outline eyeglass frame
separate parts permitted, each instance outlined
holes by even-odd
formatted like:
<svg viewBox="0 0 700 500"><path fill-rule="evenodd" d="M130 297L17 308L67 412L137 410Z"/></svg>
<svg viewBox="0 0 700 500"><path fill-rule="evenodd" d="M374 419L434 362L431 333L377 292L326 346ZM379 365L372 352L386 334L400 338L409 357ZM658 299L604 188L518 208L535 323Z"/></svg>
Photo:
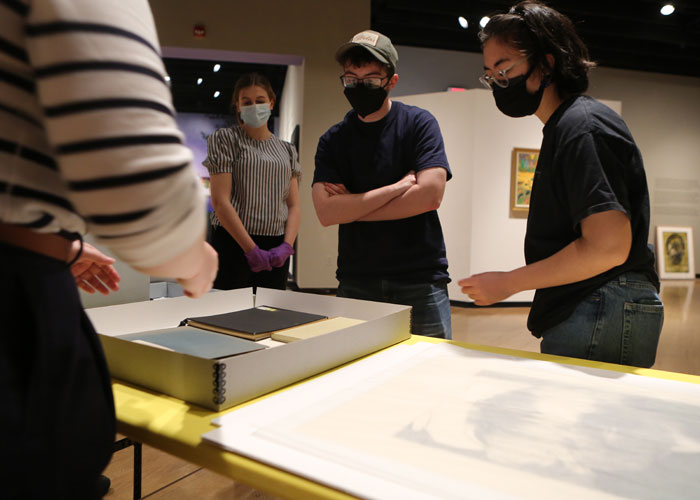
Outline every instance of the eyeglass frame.
<svg viewBox="0 0 700 500"><path fill-rule="evenodd" d="M493 85L488 82L492 81L501 88L508 88L510 81L506 73L511 70L523 62L529 59L531 56L525 56L505 69L497 70L496 74L506 81L502 85L499 80L496 78L487 74L486 72L479 77L480 83L489 90L493 90Z"/></svg>
<svg viewBox="0 0 700 500"><path fill-rule="evenodd" d="M376 76L361 78L356 77L347 75L341 75L339 78L344 89L345 88L354 88L360 85L373 89L377 89L385 87L387 85L381 85L381 81L385 79L391 79L391 77L389 76L376 77ZM368 80L372 80L374 79L379 80L380 84L377 86L367 86L364 82ZM352 86L348 86L345 82L345 78L351 78L356 80L356 84Z"/></svg>

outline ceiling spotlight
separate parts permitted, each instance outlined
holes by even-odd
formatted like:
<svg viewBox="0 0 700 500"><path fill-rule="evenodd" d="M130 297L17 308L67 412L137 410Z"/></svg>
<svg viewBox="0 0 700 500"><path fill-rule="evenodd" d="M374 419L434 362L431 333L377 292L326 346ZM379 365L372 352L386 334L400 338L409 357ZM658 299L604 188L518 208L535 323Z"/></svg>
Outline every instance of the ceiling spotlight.
<svg viewBox="0 0 700 500"><path fill-rule="evenodd" d="M198 84L196 85L201 85L203 82L203 78L199 77L201 78L198 78L196 83Z"/></svg>
<svg viewBox="0 0 700 500"><path fill-rule="evenodd" d="M215 64L213 68L213 72L217 72L221 69L221 65L217 63L218 64Z"/></svg>
<svg viewBox="0 0 700 500"><path fill-rule="evenodd" d="M660 13L665 16L667 16L671 14L675 11L675 7L671 4L666 4L661 8Z"/></svg>
<svg viewBox="0 0 700 500"><path fill-rule="evenodd" d="M214 98L218 98L220 95L220 90L219 92L218 90L214 92L213 96Z"/></svg>
<svg viewBox="0 0 700 500"><path fill-rule="evenodd" d="M485 17L482 17L479 23L482 29L483 28L484 28L489 21L491 19L487 16L483 16Z"/></svg>
<svg viewBox="0 0 700 500"><path fill-rule="evenodd" d="M459 25L464 29L467 29L468 27L468 22L466 18L462 16L459 16L458 21Z"/></svg>
<svg viewBox="0 0 700 500"><path fill-rule="evenodd" d="M169 75L165 75L165 77L164 77L166 82L170 82L171 81L171 77Z"/></svg>

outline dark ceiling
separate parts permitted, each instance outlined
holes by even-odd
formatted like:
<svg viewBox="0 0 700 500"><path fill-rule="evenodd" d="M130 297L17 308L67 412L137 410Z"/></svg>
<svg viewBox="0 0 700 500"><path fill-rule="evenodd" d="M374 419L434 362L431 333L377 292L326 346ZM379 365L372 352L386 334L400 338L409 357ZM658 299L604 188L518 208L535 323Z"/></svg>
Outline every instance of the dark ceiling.
<svg viewBox="0 0 700 500"><path fill-rule="evenodd" d="M578 32L588 47L592 58L601 66L700 77L700 0L549 0L547 4L570 17L575 24ZM475 52L481 52L478 40L479 20L484 16L505 12L517 2L513 0L371 0L371 25L373 29L389 36L394 44ZM659 10L666 2L675 5L675 13L664 17ZM458 16L464 16L470 25L464 30L458 23Z"/></svg>
<svg viewBox="0 0 700 500"><path fill-rule="evenodd" d="M676 10L671 16L662 16L658 10L666 2L654 0L552 0L547 3L569 16L591 52L592 59L602 66L700 77L700 0L672 0ZM371 27L389 36L394 44L475 52L481 52L478 40L479 20L484 16L507 11L514 0L371 0ZM239 76L250 71L258 71L268 76L280 100L287 66L226 62L221 62L221 71L213 72L214 61L165 58L165 65L170 76L175 106L178 111L217 114L228 114L234 82ZM460 15L469 21L468 29L461 28L457 20ZM222 93L217 99L212 96L217 89ZM200 76L204 80L197 86L197 80ZM276 106L272 116L278 112Z"/></svg>
<svg viewBox="0 0 700 500"><path fill-rule="evenodd" d="M179 112L187 112L211 114L229 114L234 86L237 79L245 73L256 72L264 74L269 80L279 102L281 98L287 66L279 65L227 62L190 59L164 58L164 62L170 79L170 83L175 109ZM216 63L220 63L220 68L216 73L213 69ZM278 116L278 107L273 108L273 116ZM213 97L216 91L220 92L219 97ZM199 78L203 79L201 83L197 83Z"/></svg>

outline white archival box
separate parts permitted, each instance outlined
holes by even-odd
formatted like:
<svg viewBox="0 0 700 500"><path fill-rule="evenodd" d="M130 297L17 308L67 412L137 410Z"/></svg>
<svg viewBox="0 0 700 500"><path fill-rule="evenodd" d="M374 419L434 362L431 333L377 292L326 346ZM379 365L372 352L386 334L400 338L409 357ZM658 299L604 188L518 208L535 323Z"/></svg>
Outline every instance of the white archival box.
<svg viewBox="0 0 700 500"><path fill-rule="evenodd" d="M179 297L94 308L86 311L100 337L112 377L152 389L216 411L220 411L410 338L410 307L406 306L296 292L258 288L255 299L251 288L237 290L212 292L199 299ZM119 338L125 334L175 327L185 318L218 314L250 308L263 305L328 316L358 319L365 322L312 338L227 358L207 359L163 349Z"/></svg>

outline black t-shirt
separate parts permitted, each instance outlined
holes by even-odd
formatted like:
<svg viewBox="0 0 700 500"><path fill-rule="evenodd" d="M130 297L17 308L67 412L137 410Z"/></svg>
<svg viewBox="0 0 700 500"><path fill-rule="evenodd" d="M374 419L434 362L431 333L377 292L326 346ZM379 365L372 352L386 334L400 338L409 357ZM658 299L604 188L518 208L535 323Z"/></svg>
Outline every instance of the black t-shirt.
<svg viewBox="0 0 700 500"><path fill-rule="evenodd" d="M315 159L314 182L342 183L351 193L362 193L397 182L411 170L417 172L426 168L437 167L445 168L448 180L452 176L445 153L443 139L436 119L427 111L420 108L393 101L390 111L381 121L370 123L361 122L354 111L350 111L341 122L333 126L320 138ZM420 282L449 281L445 244L437 211L432 211L399 220L369 222L355 222L339 225L338 279L368 277Z"/></svg>
<svg viewBox="0 0 700 500"><path fill-rule="evenodd" d="M583 281L536 291L528 321L528 327L536 336L568 318L580 302L588 295L613 278L625 272L632 271L643 273L658 289L659 283L654 267L654 255L647 245L649 228L649 196L641 154L622 118L611 109L588 96L576 96L565 101L550 118L543 129L543 139L533 184L525 243L525 259L528 264L542 260L554 254L581 236L581 221L590 215L611 210L623 211L630 219L633 237L630 253L626 262L601 274Z"/></svg>

